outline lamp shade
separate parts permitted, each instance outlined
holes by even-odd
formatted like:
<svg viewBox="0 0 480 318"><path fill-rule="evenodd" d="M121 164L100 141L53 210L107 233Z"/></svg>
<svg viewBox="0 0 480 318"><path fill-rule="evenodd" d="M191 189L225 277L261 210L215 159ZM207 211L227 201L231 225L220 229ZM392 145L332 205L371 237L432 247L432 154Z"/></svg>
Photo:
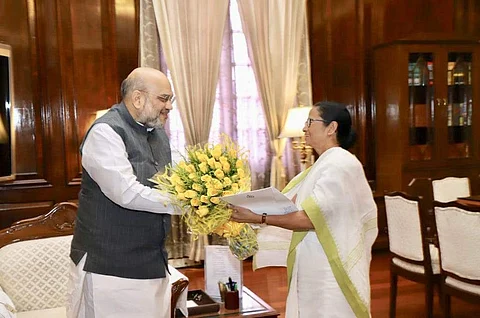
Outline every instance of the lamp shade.
<svg viewBox="0 0 480 318"><path fill-rule="evenodd" d="M278 138L287 138L300 137L304 135L303 129L306 121L309 115L309 113L312 107L306 106L301 107L297 107L289 109L286 121L284 126Z"/></svg>
<svg viewBox="0 0 480 318"><path fill-rule="evenodd" d="M9 143L9 136L1 118L0 116L0 144L5 144Z"/></svg>

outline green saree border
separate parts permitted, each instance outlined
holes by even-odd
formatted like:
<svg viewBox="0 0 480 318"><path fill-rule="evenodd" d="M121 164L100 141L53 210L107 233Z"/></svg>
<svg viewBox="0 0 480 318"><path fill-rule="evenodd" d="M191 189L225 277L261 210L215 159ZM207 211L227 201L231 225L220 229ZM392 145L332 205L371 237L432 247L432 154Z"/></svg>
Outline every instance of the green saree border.
<svg viewBox="0 0 480 318"><path fill-rule="evenodd" d="M327 257L333 273L338 284L356 316L370 318L370 313L368 307L362 300L355 286L348 275L348 274L342 263L336 243L321 210L316 203L311 195L302 203L302 207L314 225L317 237L323 248ZM294 232L287 261L288 286L290 287L292 277L293 267L296 255L295 251L296 247L300 242L306 236L307 232Z"/></svg>

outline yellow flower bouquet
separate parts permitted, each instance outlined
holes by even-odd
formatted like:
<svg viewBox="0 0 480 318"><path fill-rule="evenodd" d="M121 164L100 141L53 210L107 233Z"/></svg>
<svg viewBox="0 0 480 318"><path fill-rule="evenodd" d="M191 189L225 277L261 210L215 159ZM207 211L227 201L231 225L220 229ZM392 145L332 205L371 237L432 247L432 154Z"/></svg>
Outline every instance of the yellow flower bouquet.
<svg viewBox="0 0 480 318"><path fill-rule="evenodd" d="M258 246L255 233L249 224L237 223L229 220L232 212L220 198L229 195L250 190L251 179L246 153L241 151L237 145L227 136L223 136L221 144L215 145L207 144L203 146L187 146L186 151L186 157L175 166L169 165L164 173L153 176L151 180L160 191L170 194L172 198L172 203L178 206L184 211L182 215L192 235L197 239L198 235L215 233L226 238L231 251L237 258L242 260L256 253Z"/></svg>

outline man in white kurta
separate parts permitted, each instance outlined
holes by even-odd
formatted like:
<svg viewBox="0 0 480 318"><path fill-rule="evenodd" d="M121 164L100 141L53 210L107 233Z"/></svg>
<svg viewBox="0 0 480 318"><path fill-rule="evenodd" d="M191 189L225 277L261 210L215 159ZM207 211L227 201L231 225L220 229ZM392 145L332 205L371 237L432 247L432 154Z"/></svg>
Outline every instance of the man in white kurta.
<svg viewBox="0 0 480 318"><path fill-rule="evenodd" d="M150 186L146 180L170 162L170 150L167 138L162 128L172 107L173 97L171 87L165 75L157 70L138 67L122 84L122 103L115 105L101 118L96 121L88 132L81 147L83 172L82 177L82 187L79 197L80 206L71 251L70 293L67 298L67 317L72 318L95 318L170 317L171 279L163 244L169 228L169 219L174 210L168 199Z"/></svg>
<svg viewBox="0 0 480 318"><path fill-rule="evenodd" d="M296 194L296 203L299 209L305 211L316 229L309 231L294 231L288 256L289 291L287 301L286 318L305 317L370 317L370 291L369 272L371 257L371 249L378 232L377 227L377 209L361 164L353 154L339 147L333 147L324 152L310 169L294 178L283 192L292 199Z"/></svg>

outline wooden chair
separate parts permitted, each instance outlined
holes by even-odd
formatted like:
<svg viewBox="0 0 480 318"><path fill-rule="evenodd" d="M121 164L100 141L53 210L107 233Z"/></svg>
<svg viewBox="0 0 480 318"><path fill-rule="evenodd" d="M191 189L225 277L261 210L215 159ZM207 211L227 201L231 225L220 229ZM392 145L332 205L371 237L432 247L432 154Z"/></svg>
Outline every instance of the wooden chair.
<svg viewBox="0 0 480 318"><path fill-rule="evenodd" d="M398 276L417 282L425 284L426 317L433 317L433 305L434 285L438 286L440 270L438 262L438 250L432 242L426 239L427 232L424 211L420 209L420 198L416 197L410 196L402 192L390 192L385 195L385 204L389 238L389 248L392 255L390 266L391 279L390 302L390 317L395 317L396 313L396 306L397 286Z"/></svg>
<svg viewBox="0 0 480 318"><path fill-rule="evenodd" d="M73 235L78 205L68 202L64 202L56 205L46 214L33 218L22 220L15 223L9 227L0 231L0 254L2 248L15 243L40 239L48 239L56 237L67 236ZM171 309L171 317L175 317L175 307L179 298L182 293L188 286L188 280L181 278L172 283ZM71 238L56 243L66 252L61 254L62 262L56 261L56 274L61 275L68 274L68 251ZM43 286L42 294L48 295L55 292L59 293L58 297L65 297L63 291L66 287L65 283L68 279L63 277L60 284L62 290L60 293L58 286L50 286L45 282ZM36 310L39 308L29 308L30 304L24 304L23 307L28 310ZM50 265L43 258L41 262L43 267ZM2 269L0 265L0 274L2 274ZM44 253L46 258L48 253ZM8 264L3 265L8 266Z"/></svg>
<svg viewBox="0 0 480 318"><path fill-rule="evenodd" d="M468 177L448 177L441 179L432 181L433 195L433 200L440 202L450 202L455 200L460 197L466 197L470 196L470 183Z"/></svg>
<svg viewBox="0 0 480 318"><path fill-rule="evenodd" d="M456 202L443 203L435 202L434 208L438 234L440 255L442 300L444 316L450 318L451 310L450 298L454 296L473 303L480 304L480 207L474 207L460 204Z"/></svg>

